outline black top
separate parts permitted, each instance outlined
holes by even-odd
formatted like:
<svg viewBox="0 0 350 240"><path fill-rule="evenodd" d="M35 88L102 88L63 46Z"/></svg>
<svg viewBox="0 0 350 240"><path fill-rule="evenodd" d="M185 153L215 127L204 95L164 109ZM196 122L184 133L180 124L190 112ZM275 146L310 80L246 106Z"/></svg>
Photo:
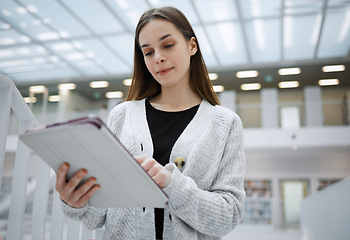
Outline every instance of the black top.
<svg viewBox="0 0 350 240"><path fill-rule="evenodd" d="M154 148L153 158L158 161L161 165L165 166L169 162L170 154L175 143L188 124L192 120L196 113L199 107L199 104L193 107L182 111L174 112L168 112L156 109L150 104L148 98L146 101L146 113L148 124L150 131L153 143L153 150ZM162 239L163 230L164 214L164 209L159 209L155 208L155 217L156 239Z"/></svg>

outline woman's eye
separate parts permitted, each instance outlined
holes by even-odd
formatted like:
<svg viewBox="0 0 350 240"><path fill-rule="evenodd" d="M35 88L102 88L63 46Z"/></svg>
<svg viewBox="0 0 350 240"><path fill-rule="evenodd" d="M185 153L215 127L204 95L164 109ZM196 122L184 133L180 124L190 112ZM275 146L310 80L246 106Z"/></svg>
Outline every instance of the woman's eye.
<svg viewBox="0 0 350 240"><path fill-rule="evenodd" d="M149 56L154 52L150 51L145 53L144 52L144 56Z"/></svg>
<svg viewBox="0 0 350 240"><path fill-rule="evenodd" d="M175 45L173 44L168 44L164 46L166 47L164 48L170 48Z"/></svg>

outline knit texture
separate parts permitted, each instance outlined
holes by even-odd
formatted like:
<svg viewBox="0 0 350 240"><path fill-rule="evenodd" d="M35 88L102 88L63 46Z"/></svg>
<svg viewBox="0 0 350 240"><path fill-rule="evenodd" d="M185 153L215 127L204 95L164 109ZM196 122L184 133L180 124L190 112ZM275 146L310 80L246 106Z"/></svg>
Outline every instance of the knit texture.
<svg viewBox="0 0 350 240"><path fill-rule="evenodd" d="M175 167L171 180L167 187L163 189L169 198L169 203L164 211L164 227L163 238L167 240L212 240L220 239L238 225L243 217L245 193L243 186L245 167L245 158L243 142L243 132L241 120L235 113L223 107L210 105L207 101L203 100L195 116L177 140L172 150L169 161L172 164L177 157L184 158L185 164L181 171ZM81 220L89 230L105 226L103 239L142 240L154 240L155 236L153 208L97 209L88 204L83 208L75 209L68 206L62 202L62 210L68 216L74 219ZM133 155L144 155L153 156L152 140L150 135L145 112L145 100L125 102L116 106L110 114L107 125Z"/></svg>

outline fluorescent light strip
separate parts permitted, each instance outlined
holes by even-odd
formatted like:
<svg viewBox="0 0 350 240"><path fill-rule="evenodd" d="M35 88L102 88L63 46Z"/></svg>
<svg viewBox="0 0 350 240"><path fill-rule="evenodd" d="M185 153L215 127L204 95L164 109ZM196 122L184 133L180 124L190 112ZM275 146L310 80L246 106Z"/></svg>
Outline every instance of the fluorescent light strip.
<svg viewBox="0 0 350 240"><path fill-rule="evenodd" d="M37 100L37 98L35 97L30 98L32 97L24 97L24 101L27 103L35 103Z"/></svg>
<svg viewBox="0 0 350 240"><path fill-rule="evenodd" d="M343 65L330 65L328 66L324 66L322 69L323 72L336 72L343 71L345 70L345 66Z"/></svg>
<svg viewBox="0 0 350 240"><path fill-rule="evenodd" d="M216 80L218 77L219 76L215 73L209 73L209 76L210 80Z"/></svg>
<svg viewBox="0 0 350 240"><path fill-rule="evenodd" d="M62 84L59 84L58 86L59 90L72 90L76 88L76 84L72 83L66 83Z"/></svg>
<svg viewBox="0 0 350 240"><path fill-rule="evenodd" d="M278 70L279 75L293 75L300 74L301 72L300 68L283 68Z"/></svg>
<svg viewBox="0 0 350 240"><path fill-rule="evenodd" d="M123 92L119 91L114 91L116 92L107 92L105 96L110 99L111 98L122 98L123 96Z"/></svg>
<svg viewBox="0 0 350 240"><path fill-rule="evenodd" d="M51 102L59 102L61 100L61 96L59 95L53 95L49 96L48 100Z"/></svg>
<svg viewBox="0 0 350 240"><path fill-rule="evenodd" d="M133 79L125 79L124 81L123 79L123 84L126 86L131 86L132 80Z"/></svg>
<svg viewBox="0 0 350 240"><path fill-rule="evenodd" d="M299 86L299 82L297 81L285 81L281 82L278 84L279 88L295 88Z"/></svg>
<svg viewBox="0 0 350 240"><path fill-rule="evenodd" d="M248 84L243 84L241 85L241 89L245 91L252 90L259 90L261 88L261 84L259 83L246 83Z"/></svg>
<svg viewBox="0 0 350 240"><path fill-rule="evenodd" d="M105 81L92 81L94 82L90 82L90 87L93 88L105 88L109 86L109 82Z"/></svg>
<svg viewBox="0 0 350 240"><path fill-rule="evenodd" d="M214 85L213 88L215 92L223 92L224 90L224 86L220 85Z"/></svg>
<svg viewBox="0 0 350 240"><path fill-rule="evenodd" d="M321 86L326 86L337 85L339 84L339 80L337 79L322 79L318 81L318 84Z"/></svg>
<svg viewBox="0 0 350 240"><path fill-rule="evenodd" d="M43 93L46 89L46 87L42 85L38 85L36 86L31 86L29 87L29 91L35 93Z"/></svg>
<svg viewBox="0 0 350 240"><path fill-rule="evenodd" d="M236 73L236 77L239 78L250 78L257 77L259 75L258 71L254 70L249 70L251 71L240 71Z"/></svg>

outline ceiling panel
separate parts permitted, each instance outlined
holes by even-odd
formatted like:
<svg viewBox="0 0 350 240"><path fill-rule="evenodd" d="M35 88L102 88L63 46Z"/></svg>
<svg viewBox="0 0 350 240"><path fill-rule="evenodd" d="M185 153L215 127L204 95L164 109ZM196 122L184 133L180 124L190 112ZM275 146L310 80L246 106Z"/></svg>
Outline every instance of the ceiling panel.
<svg viewBox="0 0 350 240"><path fill-rule="evenodd" d="M323 58L340 57L344 57L349 55L350 39L350 7L345 8L336 8L328 10L327 13L320 42L320 48L318 53L318 57Z"/></svg>
<svg viewBox="0 0 350 240"><path fill-rule="evenodd" d="M259 17L276 17L280 15L281 9L281 2L283 1L275 0L239 0L241 14L244 19L249 19Z"/></svg>
<svg viewBox="0 0 350 240"><path fill-rule="evenodd" d="M220 21L237 20L238 16L236 6L232 0L221 0L217 1L205 0L195 0L194 2L200 18L203 23L211 23Z"/></svg>
<svg viewBox="0 0 350 240"><path fill-rule="evenodd" d="M131 67L126 65L111 48L109 48L99 40L93 39L85 39L87 40L82 40L80 41L83 47L82 47L86 52L90 54L90 58L92 59L99 65L106 70L107 74L121 74L130 71Z"/></svg>
<svg viewBox="0 0 350 240"><path fill-rule="evenodd" d="M251 55L252 63L271 62L275 62L279 61L281 54L281 38L280 40L281 33L280 20L277 18L273 18L269 19L257 19L247 22L246 25L247 38Z"/></svg>
<svg viewBox="0 0 350 240"><path fill-rule="evenodd" d="M20 0L23 6L33 6L37 9L35 13L32 14L37 17L36 24L39 25L48 25L49 23L51 29L58 32L65 33L72 38L91 35L89 31L73 16L58 2L54 0Z"/></svg>
<svg viewBox="0 0 350 240"><path fill-rule="evenodd" d="M237 64L242 64L247 63L247 54L245 50L245 44L243 40L242 34L240 32L240 27L238 23L232 22L221 22L223 23L211 24L206 27L210 40L213 44L213 47L219 60L219 64L222 66Z"/></svg>
<svg viewBox="0 0 350 240"><path fill-rule="evenodd" d="M91 0L60 0L61 4L68 10L80 21L91 29L93 33L100 34L106 34L118 32L125 30L121 23L116 19L107 6L103 4L103 1ZM67 20L66 24L70 24Z"/></svg>
<svg viewBox="0 0 350 240"><path fill-rule="evenodd" d="M275 68L280 66L313 65L318 68L326 63L346 64L350 62L350 0L320 0L316 1L294 0L135 0L0 0L0 73L12 79L17 83L23 85L37 81L41 83L71 81L81 82L102 79L114 80L119 83L131 74L133 65L134 33L137 22L142 13L149 8L164 6L174 6L183 11L191 23L198 39L203 56L209 71L216 71L219 75L217 82L226 86L230 86L235 71L249 69L261 70Z"/></svg>
<svg viewBox="0 0 350 240"><path fill-rule="evenodd" d="M294 60L311 59L314 57L316 46L318 40L321 24L322 18L322 14L314 14L312 15L286 16L284 23L284 37L285 35L283 46L284 55L283 56L285 60Z"/></svg>

